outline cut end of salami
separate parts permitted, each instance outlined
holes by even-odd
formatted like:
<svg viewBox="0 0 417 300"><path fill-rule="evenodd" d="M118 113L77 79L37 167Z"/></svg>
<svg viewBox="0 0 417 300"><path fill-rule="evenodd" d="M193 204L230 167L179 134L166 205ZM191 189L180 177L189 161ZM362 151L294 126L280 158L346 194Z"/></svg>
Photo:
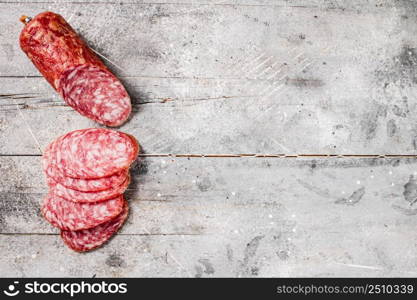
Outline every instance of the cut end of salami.
<svg viewBox="0 0 417 300"><path fill-rule="evenodd" d="M111 73L107 70L90 65L80 65L68 69L61 74L58 85L58 90L68 105L72 107L81 114L102 124L113 127L122 125L128 118L131 112L131 103L130 98L124 87L118 79Z"/></svg>
<svg viewBox="0 0 417 300"><path fill-rule="evenodd" d="M90 251L97 248L101 246L109 240L121 227L126 220L128 216L129 209L126 201L125 201L122 212L118 216L111 220L107 222L90 229L83 230L77 231L71 231L61 230L61 236L66 245L75 251L80 252L85 252Z"/></svg>

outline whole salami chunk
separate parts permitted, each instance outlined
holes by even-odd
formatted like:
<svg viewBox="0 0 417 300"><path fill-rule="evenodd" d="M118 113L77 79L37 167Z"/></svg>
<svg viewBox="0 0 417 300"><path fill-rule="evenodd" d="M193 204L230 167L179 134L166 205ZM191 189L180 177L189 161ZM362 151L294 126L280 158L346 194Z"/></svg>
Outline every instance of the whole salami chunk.
<svg viewBox="0 0 417 300"><path fill-rule="evenodd" d="M118 196L124 193L130 183L130 175L128 175L125 180L121 185L105 190L97 192L83 192L75 190L70 189L65 187L59 183L52 181L54 180L49 180L48 184L51 188L51 191L58 196L63 198L69 201L81 203L92 203L104 201Z"/></svg>
<svg viewBox="0 0 417 300"><path fill-rule="evenodd" d="M45 173L51 180L47 179L48 182L56 182L70 189L83 192L97 192L109 189L122 184L126 179L128 175L128 169L123 170L110 176L96 179L78 179L65 176L56 166L55 157L53 153L56 149L56 143L52 142L45 150L43 154L43 168Z"/></svg>
<svg viewBox="0 0 417 300"><path fill-rule="evenodd" d="M77 203L63 199L52 192L50 192L46 197L42 206L41 211L46 220L48 220L52 225L61 229L74 231L88 229L95 227L112 219L121 213L125 202L124 198L122 195L110 200L103 202L91 204Z"/></svg>
<svg viewBox="0 0 417 300"><path fill-rule="evenodd" d="M93 228L84 230L77 231L73 231L61 230L61 237L67 246L74 250L78 252L84 252L89 251L101 246L111 238L120 228L126 220L128 216L129 209L126 200L122 212L117 216L113 219L104 223Z"/></svg>
<svg viewBox="0 0 417 300"><path fill-rule="evenodd" d="M121 83L106 67L81 38L61 16L52 12L43 12L27 22L20 35L20 46L45 78L62 96L67 103L81 114L101 124L109 126L119 126L125 122L131 113L131 104L129 96Z"/></svg>
<svg viewBox="0 0 417 300"><path fill-rule="evenodd" d="M54 151L57 168L67 177L86 179L95 179L112 175L130 167L137 157L139 152L139 146L135 138L127 134L117 131L101 128L92 128L73 131L57 139L57 149Z"/></svg>

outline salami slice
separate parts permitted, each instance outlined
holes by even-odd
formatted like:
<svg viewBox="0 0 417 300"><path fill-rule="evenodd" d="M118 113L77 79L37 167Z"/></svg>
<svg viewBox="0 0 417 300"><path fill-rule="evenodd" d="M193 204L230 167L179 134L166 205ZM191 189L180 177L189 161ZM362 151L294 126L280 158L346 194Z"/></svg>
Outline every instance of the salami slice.
<svg viewBox="0 0 417 300"><path fill-rule="evenodd" d="M64 230L69 230L73 231L89 229L95 227L112 219L121 213L125 202L124 198L122 195L110 200L98 203L91 204L85 203L77 203L70 201L68 201L56 195L50 191L44 200L41 210L44 217L54 226Z"/></svg>
<svg viewBox="0 0 417 300"><path fill-rule="evenodd" d="M111 73L104 69L90 65L80 65L75 67L67 69L62 75L59 81L59 85L58 90L67 103L81 114L102 124L109 126L120 126L129 116L131 112L131 104L129 96L120 81Z"/></svg>
<svg viewBox="0 0 417 300"><path fill-rule="evenodd" d="M50 176L54 181L59 183L67 188L82 192L98 192L106 190L116 186L122 185L126 179L128 175L128 170L126 169L116 174L98 179L77 179L63 176L61 173L47 171L48 177L50 172L56 176L54 177Z"/></svg>
<svg viewBox="0 0 417 300"><path fill-rule="evenodd" d="M57 182L69 189L85 192L96 192L106 190L111 188L117 186L121 185L126 179L128 175L128 169L125 169L115 174L110 176L97 179L78 179L67 177L56 167L55 160L51 158L52 154L55 144L53 143L48 146L44 152L43 157L43 167L47 177L51 178L53 182Z"/></svg>
<svg viewBox="0 0 417 300"><path fill-rule="evenodd" d="M128 175L125 180L121 185L105 190L97 192L83 192L75 190L70 189L65 187L61 184L53 181L54 180L49 180L48 184L51 188L51 190L55 194L69 201L81 203L91 203L104 201L118 196L124 193L130 183L130 175Z"/></svg>
<svg viewBox="0 0 417 300"><path fill-rule="evenodd" d="M39 14L26 24L20 35L20 45L22 49L45 78L63 97L67 103L81 114L107 126L119 126L126 121L131 111L131 104L130 99L125 89L118 79L108 70L101 60L87 45L82 39L61 16L52 12L44 12Z"/></svg>
<svg viewBox="0 0 417 300"><path fill-rule="evenodd" d="M129 209L126 201L125 201L122 212L118 216L111 220L96 227L89 229L77 231L67 231L65 230L61 231L61 236L66 245L72 249L78 252L84 252L89 251L101 246L111 238L121 227L127 218Z"/></svg>
<svg viewBox="0 0 417 300"><path fill-rule="evenodd" d="M65 176L74 178L89 179L95 179L112 175L130 167L130 166L137 158L139 150L138 144L133 137L121 132L108 129L98 128L89 128L70 132L57 140L57 148L54 152L55 155L56 165Z"/></svg>

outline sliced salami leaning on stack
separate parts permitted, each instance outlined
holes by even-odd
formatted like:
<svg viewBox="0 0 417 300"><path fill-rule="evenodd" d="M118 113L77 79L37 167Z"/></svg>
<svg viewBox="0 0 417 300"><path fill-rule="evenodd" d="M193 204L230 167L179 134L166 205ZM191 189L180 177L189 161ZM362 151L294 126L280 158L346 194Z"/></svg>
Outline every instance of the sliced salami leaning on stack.
<svg viewBox="0 0 417 300"><path fill-rule="evenodd" d="M61 236L65 243L72 249L79 252L89 251L102 245L116 233L126 220L128 213L128 205L123 195L130 182L129 168L136 159L139 152L139 146L135 138L130 135L117 131L99 128L91 128L70 132L58 138L46 147L43 157L43 167L49 188L49 193L45 198L41 210L43 215L47 221L61 230Z"/></svg>
<svg viewBox="0 0 417 300"><path fill-rule="evenodd" d="M95 249L99 247L107 241L114 234L119 230L127 218L129 209L126 201L121 213L111 220L107 222L101 224L91 229L86 229L77 231L73 231L61 230L61 236L64 242L72 249L78 252L84 252L89 251Z"/></svg>

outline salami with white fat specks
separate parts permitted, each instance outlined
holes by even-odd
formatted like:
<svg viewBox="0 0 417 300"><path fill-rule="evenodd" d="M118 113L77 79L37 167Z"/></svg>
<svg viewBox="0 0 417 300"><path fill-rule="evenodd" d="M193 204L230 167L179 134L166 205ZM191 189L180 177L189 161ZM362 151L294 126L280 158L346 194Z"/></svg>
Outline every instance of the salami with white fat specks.
<svg viewBox="0 0 417 300"><path fill-rule="evenodd" d="M109 126L119 126L121 122L127 119L131 112L131 104L129 96L121 83L115 76L105 69L89 65L79 65L64 71L59 81L58 91L68 104L75 109L81 114L100 123Z"/></svg>
<svg viewBox="0 0 417 300"><path fill-rule="evenodd" d="M75 251L80 252L84 252L89 251L101 246L109 240L121 227L126 220L128 216L129 209L126 201L125 201L122 212L117 216L113 219L109 221L99 225L93 228L84 230L77 231L73 231L61 230L61 236L66 245Z"/></svg>
<svg viewBox="0 0 417 300"><path fill-rule="evenodd" d="M97 192L83 192L67 188L61 184L53 181L52 179L47 180L51 190L55 194L69 201L81 203L91 203L104 201L119 196L125 192L130 182L130 175L128 175L125 180L121 185Z"/></svg>
<svg viewBox="0 0 417 300"><path fill-rule="evenodd" d="M131 112L131 103L129 95L117 77L109 71L100 59L65 20L62 16L52 12L44 12L39 14L32 19L22 16L21 20L26 24L20 35L20 45L22 49L45 78L61 95L68 105L72 107L81 114L101 124L108 126L120 126L127 120Z"/></svg>
<svg viewBox="0 0 417 300"><path fill-rule="evenodd" d="M58 139L56 149L54 152L55 155L56 165L65 176L74 178L85 179L95 179L110 176L130 167L130 166L137 158L139 150L139 146L136 140L131 136L121 132L102 128L92 128L73 131Z"/></svg>
<svg viewBox="0 0 417 300"><path fill-rule="evenodd" d="M52 192L49 192L45 199L41 208L42 213L46 220L48 220L52 225L61 229L73 231L89 229L111 220L122 212L123 206L125 202L123 195L121 195L113 199L103 202L90 204L86 203L77 203L63 199Z"/></svg>
<svg viewBox="0 0 417 300"><path fill-rule="evenodd" d="M56 182L70 189L83 192L97 192L109 189L113 187L121 185L126 179L128 175L128 169L124 169L116 174L96 179L78 179L65 176L57 167L55 161L55 156L52 155L55 150L55 141L48 146L44 152L43 157L43 165L44 171L48 178L53 180L52 182ZM51 182L49 179L47 183Z"/></svg>
<svg viewBox="0 0 417 300"><path fill-rule="evenodd" d="M116 233L126 220L128 213L128 205L123 195L130 182L129 168L136 159L139 152L139 145L136 139L131 135L109 129L97 128L90 128L70 132L59 137L45 148L42 160L44 170L49 188L49 192L43 203L41 210L44 216L52 225L61 229L61 236L65 243L72 249L79 252L90 251L100 246L110 239L112 235Z"/></svg>

